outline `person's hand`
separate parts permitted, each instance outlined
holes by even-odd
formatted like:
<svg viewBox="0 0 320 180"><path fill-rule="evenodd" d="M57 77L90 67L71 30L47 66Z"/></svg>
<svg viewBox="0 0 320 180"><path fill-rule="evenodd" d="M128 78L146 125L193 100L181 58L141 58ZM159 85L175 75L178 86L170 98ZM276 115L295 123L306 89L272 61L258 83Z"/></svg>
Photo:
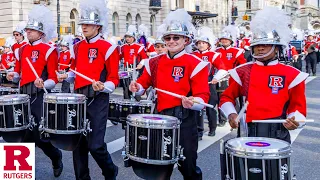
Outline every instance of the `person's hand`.
<svg viewBox="0 0 320 180"><path fill-rule="evenodd" d="M63 82L62 81L68 78L68 74L58 74L57 77L59 82Z"/></svg>
<svg viewBox="0 0 320 180"><path fill-rule="evenodd" d="M238 116L236 113L233 113L229 115L228 118L230 126L234 129L237 129L239 125L239 121L238 123L236 120Z"/></svg>
<svg viewBox="0 0 320 180"><path fill-rule="evenodd" d="M214 78L211 82L211 84L217 84L218 82L218 80Z"/></svg>
<svg viewBox="0 0 320 180"><path fill-rule="evenodd" d="M187 97L183 96L182 99L182 104L184 108L188 108L189 109L193 106L194 102L193 103L194 97L190 96L191 97Z"/></svg>
<svg viewBox="0 0 320 180"><path fill-rule="evenodd" d="M289 130L294 130L298 128L299 126L299 122L295 121L295 117L294 116L290 118L287 118L285 123L283 123L284 127Z"/></svg>
<svg viewBox="0 0 320 180"><path fill-rule="evenodd" d="M42 89L44 87L44 83L42 79L40 78L39 78L34 81L34 85L38 88Z"/></svg>
<svg viewBox="0 0 320 180"><path fill-rule="evenodd" d="M13 81L14 76L14 72L10 72L6 74L8 75L6 77L8 81Z"/></svg>
<svg viewBox="0 0 320 180"><path fill-rule="evenodd" d="M143 66L142 64L138 64L136 69L140 70L141 68L142 70Z"/></svg>
<svg viewBox="0 0 320 180"><path fill-rule="evenodd" d="M132 92L136 92L140 90L140 87L137 82L132 81L129 86L129 90Z"/></svg>
<svg viewBox="0 0 320 180"><path fill-rule="evenodd" d="M92 83L93 90L96 91L100 91L104 90L104 84L100 81L95 81L95 79Z"/></svg>

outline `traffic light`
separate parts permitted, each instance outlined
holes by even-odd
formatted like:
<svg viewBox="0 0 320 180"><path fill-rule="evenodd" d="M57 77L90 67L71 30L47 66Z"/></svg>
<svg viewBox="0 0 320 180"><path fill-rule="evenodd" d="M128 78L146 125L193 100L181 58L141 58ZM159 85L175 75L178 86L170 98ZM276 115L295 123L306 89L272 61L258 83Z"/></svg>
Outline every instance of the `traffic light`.
<svg viewBox="0 0 320 180"><path fill-rule="evenodd" d="M248 19L249 21L249 16L245 14L243 17L243 20L247 21Z"/></svg>

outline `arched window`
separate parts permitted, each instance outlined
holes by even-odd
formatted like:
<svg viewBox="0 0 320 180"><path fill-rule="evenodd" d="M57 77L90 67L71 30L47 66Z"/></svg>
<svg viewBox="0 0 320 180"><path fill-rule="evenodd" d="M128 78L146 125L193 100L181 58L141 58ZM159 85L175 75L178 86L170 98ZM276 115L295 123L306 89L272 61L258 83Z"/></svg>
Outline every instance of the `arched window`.
<svg viewBox="0 0 320 180"><path fill-rule="evenodd" d="M130 13L128 13L126 17L126 31L128 31L129 24L130 26L132 23L132 17Z"/></svg>
<svg viewBox="0 0 320 180"><path fill-rule="evenodd" d="M156 23L155 25L156 20L155 15L152 15L150 18L150 33L151 31L150 35L155 37L156 36L155 32L156 34Z"/></svg>
<svg viewBox="0 0 320 180"><path fill-rule="evenodd" d="M112 32L113 36L118 36L119 32L119 17L117 13L115 11L112 16Z"/></svg>
<svg viewBox="0 0 320 180"><path fill-rule="evenodd" d="M75 34L76 32L77 26L78 22L77 24L78 18L77 20L78 14L78 13L76 9L72 9L70 13L70 22L71 32L69 33Z"/></svg>
<svg viewBox="0 0 320 180"><path fill-rule="evenodd" d="M141 25L141 16L138 14L137 14L135 19L137 26Z"/></svg>

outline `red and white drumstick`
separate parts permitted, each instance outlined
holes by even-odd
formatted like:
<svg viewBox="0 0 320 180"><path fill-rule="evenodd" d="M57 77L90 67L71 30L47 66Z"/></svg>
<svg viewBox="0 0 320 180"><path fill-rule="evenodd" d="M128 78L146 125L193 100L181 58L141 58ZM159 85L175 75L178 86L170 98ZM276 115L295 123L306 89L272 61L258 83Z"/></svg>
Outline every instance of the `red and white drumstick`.
<svg viewBox="0 0 320 180"><path fill-rule="evenodd" d="M41 79L40 78L33 66L28 57L27 56L26 60L30 67L30 68L37 79ZM48 92L44 86L44 83L43 85L43 89L46 94L48 94Z"/></svg>
<svg viewBox="0 0 320 180"><path fill-rule="evenodd" d="M133 82L136 82L136 58L134 55L133 60L133 76L132 74L133 78L132 76ZM133 97L135 97L135 92L132 93Z"/></svg>
<svg viewBox="0 0 320 180"><path fill-rule="evenodd" d="M238 123L241 117L243 117L244 114L246 110L249 103L247 100L246 102L240 111L236 119L235 118L235 122L237 122ZM231 131L234 130L232 127Z"/></svg>
<svg viewBox="0 0 320 180"><path fill-rule="evenodd" d="M93 81L94 83L94 80L76 71L72 69L68 69L77 75L88 81L92 83ZM109 88L107 87L106 87L104 87L105 89L111 92L113 91Z"/></svg>
<svg viewBox="0 0 320 180"><path fill-rule="evenodd" d="M269 119L265 120L252 120L252 123L284 123L287 121L284 119ZM314 119L307 119L305 120L295 120L295 121L303 123L312 122L314 122Z"/></svg>
<svg viewBox="0 0 320 180"><path fill-rule="evenodd" d="M174 97L180 98L180 99L184 96L174 93L164 90L157 88L153 88L156 90L166 94L170 95ZM201 102L194 100L192 101L195 103L200 104L210 108L214 108L213 105L202 102Z"/></svg>
<svg viewBox="0 0 320 180"><path fill-rule="evenodd" d="M58 63L58 65L63 66L70 67L71 65L72 64L66 65L68 64L64 64Z"/></svg>

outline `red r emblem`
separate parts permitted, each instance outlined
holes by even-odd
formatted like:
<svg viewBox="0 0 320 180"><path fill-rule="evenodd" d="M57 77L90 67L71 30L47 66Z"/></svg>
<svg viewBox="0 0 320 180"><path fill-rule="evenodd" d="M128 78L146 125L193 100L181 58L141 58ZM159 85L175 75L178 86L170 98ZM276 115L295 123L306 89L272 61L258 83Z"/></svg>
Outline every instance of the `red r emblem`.
<svg viewBox="0 0 320 180"><path fill-rule="evenodd" d="M92 63L94 59L98 58L97 57L98 51L98 49L94 48L90 49L89 48L88 57L90 61L88 62Z"/></svg>
<svg viewBox="0 0 320 180"><path fill-rule="evenodd" d="M271 75L270 77L269 75L269 86L271 89L273 94L278 94L278 91L284 88L285 78L284 76L275 76Z"/></svg>
<svg viewBox="0 0 320 180"><path fill-rule="evenodd" d="M180 78L183 78L184 76L184 71L185 67L178 67L180 66L176 67L177 66L173 67L172 73L172 77L173 77L175 82L179 82Z"/></svg>

